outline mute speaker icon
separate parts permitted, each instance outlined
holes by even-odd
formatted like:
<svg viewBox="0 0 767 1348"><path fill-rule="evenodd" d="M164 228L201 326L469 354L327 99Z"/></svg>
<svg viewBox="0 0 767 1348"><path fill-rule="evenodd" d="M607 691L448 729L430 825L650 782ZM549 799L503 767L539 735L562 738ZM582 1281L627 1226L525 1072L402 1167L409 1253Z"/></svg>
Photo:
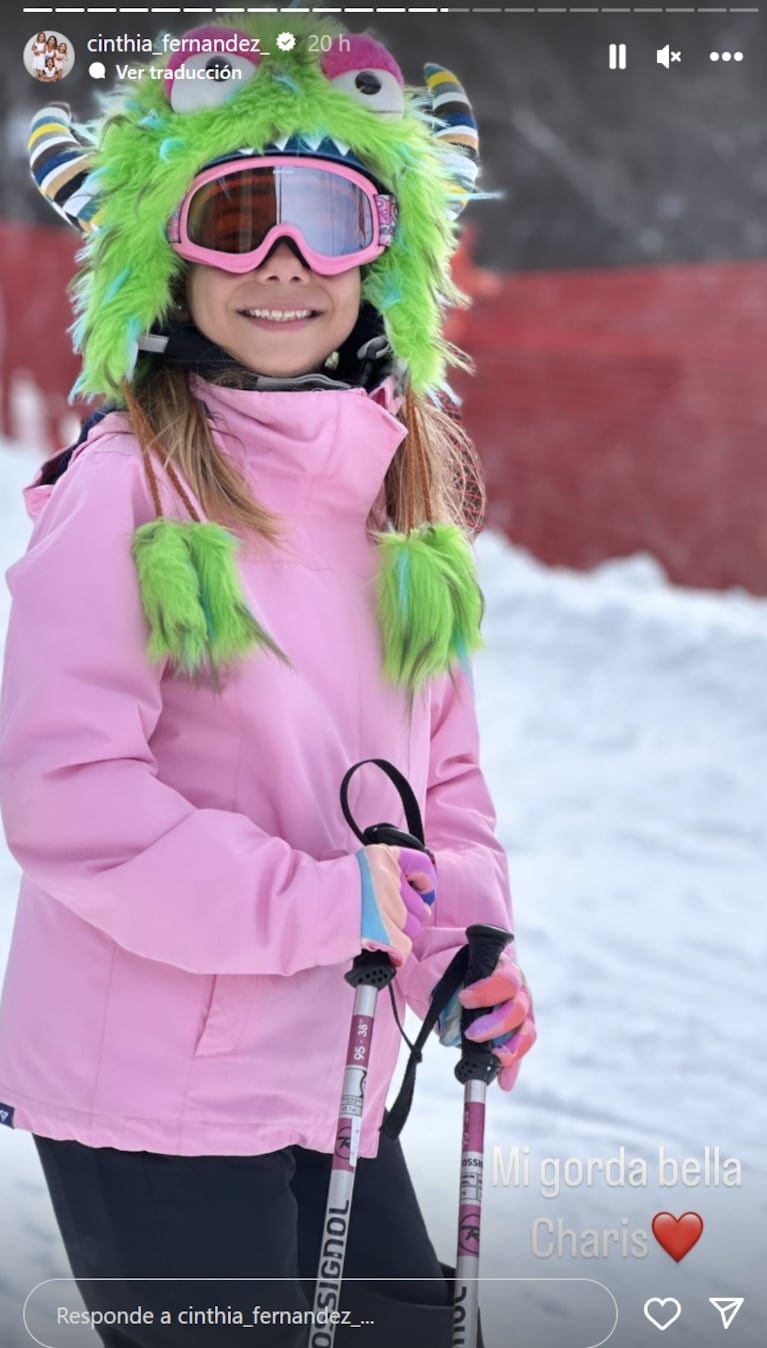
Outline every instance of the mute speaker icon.
<svg viewBox="0 0 767 1348"><path fill-rule="evenodd" d="M663 65L668 69L670 66L670 47L668 44L663 48L657 50L657 63Z"/></svg>

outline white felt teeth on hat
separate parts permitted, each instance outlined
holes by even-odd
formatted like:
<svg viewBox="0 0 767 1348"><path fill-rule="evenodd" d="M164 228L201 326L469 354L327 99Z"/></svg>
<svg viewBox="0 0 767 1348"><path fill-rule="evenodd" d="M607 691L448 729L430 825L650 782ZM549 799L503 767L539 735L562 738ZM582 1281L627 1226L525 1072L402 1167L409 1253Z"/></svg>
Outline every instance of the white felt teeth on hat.
<svg viewBox="0 0 767 1348"><path fill-rule="evenodd" d="M328 143L334 146L342 157L348 157L351 153L350 145L325 132L318 133L301 133L297 136L291 135L285 135L272 139L264 149L267 153L272 150L284 151L290 141L299 140L301 148L314 152L324 143ZM300 153L300 149L295 152Z"/></svg>

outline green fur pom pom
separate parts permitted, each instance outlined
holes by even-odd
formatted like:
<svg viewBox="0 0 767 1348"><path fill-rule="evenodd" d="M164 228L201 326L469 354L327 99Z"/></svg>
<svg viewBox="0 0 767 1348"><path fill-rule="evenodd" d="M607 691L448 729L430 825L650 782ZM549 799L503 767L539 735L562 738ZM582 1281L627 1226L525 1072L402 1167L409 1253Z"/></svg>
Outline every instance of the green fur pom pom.
<svg viewBox="0 0 767 1348"><path fill-rule="evenodd" d="M448 672L457 661L468 671L468 656L483 645L480 630L483 602L470 545L461 530L450 524L426 525L406 535L395 531L375 534L382 557L378 575L378 617L384 645L384 674L414 694L426 679Z"/></svg>
<svg viewBox="0 0 767 1348"><path fill-rule="evenodd" d="M270 650L277 657L289 663L277 644L258 622L248 607L241 586L234 559L238 543L236 537L221 526L211 523L194 523L183 526L188 532L191 559L198 577L201 604L207 621L212 663L218 665L238 659L254 646Z"/></svg>
<svg viewBox="0 0 767 1348"><path fill-rule="evenodd" d="M162 517L137 528L131 550L137 568L143 608L150 626L148 654L153 663L168 658L182 674L195 675L206 670L212 672L257 648L266 648L288 663L287 658L250 611L243 594L234 559L239 540L217 523L183 522Z"/></svg>

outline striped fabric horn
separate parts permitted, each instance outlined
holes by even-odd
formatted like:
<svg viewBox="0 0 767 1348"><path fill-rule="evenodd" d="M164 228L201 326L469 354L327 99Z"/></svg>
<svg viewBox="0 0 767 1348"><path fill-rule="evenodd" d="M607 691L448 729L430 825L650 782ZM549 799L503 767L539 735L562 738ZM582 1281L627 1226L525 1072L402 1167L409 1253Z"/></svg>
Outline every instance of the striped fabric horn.
<svg viewBox="0 0 767 1348"><path fill-rule="evenodd" d="M426 85L431 98L432 112L444 125L433 132L437 140L455 149L450 165L455 184L455 203L450 215L455 220L473 194L480 167L478 130L471 104L461 83L451 71L437 64L430 63L423 66Z"/></svg>
<svg viewBox="0 0 767 1348"><path fill-rule="evenodd" d="M86 237L99 228L99 202L87 182L93 153L93 145L75 131L69 107L65 104L52 104L36 112L31 124L28 145L31 172L39 191L64 219Z"/></svg>

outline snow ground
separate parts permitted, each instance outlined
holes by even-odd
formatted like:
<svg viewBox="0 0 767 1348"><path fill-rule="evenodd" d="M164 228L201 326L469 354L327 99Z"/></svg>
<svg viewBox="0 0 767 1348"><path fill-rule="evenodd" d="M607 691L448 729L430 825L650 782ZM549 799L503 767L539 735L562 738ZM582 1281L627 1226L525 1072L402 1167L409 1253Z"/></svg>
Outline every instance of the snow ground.
<svg viewBox="0 0 767 1348"><path fill-rule="evenodd" d="M485 772L493 793L515 893L517 948L535 996L540 1039L512 1096L490 1089L482 1241L483 1304L488 1348L591 1348L610 1334L616 1301L620 1320L609 1342L617 1348L656 1344L659 1332L641 1313L647 1298L677 1297L683 1312L667 1334L673 1348L757 1348L767 1320L762 1268L767 1192L760 1152L767 1129L765 1055L765 905L767 786L767 602L742 595L677 591L646 556L610 563L587 575L545 568L495 534L482 536L477 551L487 603L486 649L475 662ZM0 1320L5 1348L24 1348L32 1341L21 1326L20 1308L31 1286L46 1278L70 1273L30 1137L8 1131L1 1136L0 1207L13 1262L0 1271ZM462 1095L451 1073L455 1056L434 1042L426 1055L404 1144L438 1253L453 1263ZM28 529L18 492L32 477L36 462L24 450L0 450L0 562L3 572L25 546ZM625 1255L616 1238L606 1254L550 1256L531 1247L533 1224L543 1218L576 1231L645 1232L643 1256ZM741 1162L741 1184L658 1185L658 1157L703 1159L706 1146ZM679 1265L660 1249L649 1230L653 1213L698 1211L705 1222L700 1241ZM612 1187L599 1172L578 1186L577 1159L620 1157L647 1166L647 1185ZM4 962L13 919L19 868L0 848L0 963ZM745 1306L726 1332L708 1297L744 1296ZM544 1197L536 1185L541 1164L551 1194L556 1162L575 1158L558 1197ZM509 1149L529 1148L529 1184L508 1182ZM9 596L0 586L0 630L4 630Z"/></svg>

